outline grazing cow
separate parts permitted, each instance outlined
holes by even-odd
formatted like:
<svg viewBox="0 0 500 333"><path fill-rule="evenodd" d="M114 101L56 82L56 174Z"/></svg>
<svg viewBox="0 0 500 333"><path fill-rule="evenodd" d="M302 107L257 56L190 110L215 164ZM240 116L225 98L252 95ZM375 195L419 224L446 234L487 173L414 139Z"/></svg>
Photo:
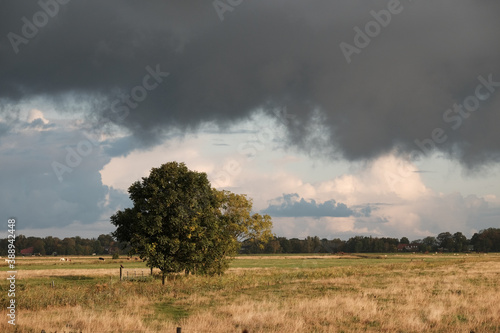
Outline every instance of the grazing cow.
<svg viewBox="0 0 500 333"><path fill-rule="evenodd" d="M66 261L66 259L64 258L60 258L60 261Z"/></svg>
<svg viewBox="0 0 500 333"><path fill-rule="evenodd" d="M100 260L104 261L105 259L103 257L99 257L99 261Z"/></svg>

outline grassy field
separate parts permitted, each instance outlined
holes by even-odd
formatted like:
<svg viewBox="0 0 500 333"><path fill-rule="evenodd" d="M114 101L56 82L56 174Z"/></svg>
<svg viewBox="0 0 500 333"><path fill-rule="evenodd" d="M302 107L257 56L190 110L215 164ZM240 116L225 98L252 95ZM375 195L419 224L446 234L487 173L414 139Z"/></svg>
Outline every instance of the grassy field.
<svg viewBox="0 0 500 333"><path fill-rule="evenodd" d="M242 256L235 259L227 273L220 277L186 276L182 275L172 276L163 287L160 280L149 275L149 270L141 261L121 259L100 261L93 257L71 258L71 262L62 262L57 258L18 258L17 263L16 299L17 309L17 332L157 332L175 332L177 327L182 327L182 332L241 332L245 329L252 332L500 332L500 254L443 255L375 254L371 255L331 255ZM15 331L7 322L7 282L2 282L0 291L1 313L0 332ZM119 264L124 266L130 280L119 281ZM4 262L1 267L2 281L6 281L7 267Z"/></svg>

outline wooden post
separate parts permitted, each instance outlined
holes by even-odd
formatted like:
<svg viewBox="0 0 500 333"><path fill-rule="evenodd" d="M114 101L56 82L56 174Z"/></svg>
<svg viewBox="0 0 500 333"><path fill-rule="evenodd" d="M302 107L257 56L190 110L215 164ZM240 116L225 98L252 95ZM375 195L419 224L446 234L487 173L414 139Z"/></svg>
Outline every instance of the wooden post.
<svg viewBox="0 0 500 333"><path fill-rule="evenodd" d="M181 327L177 327L176 333L181 333Z"/></svg>
<svg viewBox="0 0 500 333"><path fill-rule="evenodd" d="M120 281L122 281L122 268L120 265Z"/></svg>

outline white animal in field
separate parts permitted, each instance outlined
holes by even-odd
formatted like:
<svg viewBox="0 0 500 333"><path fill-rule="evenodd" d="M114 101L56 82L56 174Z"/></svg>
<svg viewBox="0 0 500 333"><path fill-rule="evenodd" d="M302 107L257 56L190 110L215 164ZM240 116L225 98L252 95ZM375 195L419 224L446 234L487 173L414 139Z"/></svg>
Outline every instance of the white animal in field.
<svg viewBox="0 0 500 333"><path fill-rule="evenodd" d="M60 258L60 261L66 261L66 259L64 258Z"/></svg>

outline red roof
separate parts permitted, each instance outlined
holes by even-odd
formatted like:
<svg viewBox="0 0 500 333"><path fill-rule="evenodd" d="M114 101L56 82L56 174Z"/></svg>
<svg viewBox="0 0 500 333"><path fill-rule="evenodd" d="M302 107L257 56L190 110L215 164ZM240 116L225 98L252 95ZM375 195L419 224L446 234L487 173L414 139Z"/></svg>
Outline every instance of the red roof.
<svg viewBox="0 0 500 333"><path fill-rule="evenodd" d="M397 250L401 250L405 249L408 245L409 244L398 244L397 249Z"/></svg>
<svg viewBox="0 0 500 333"><path fill-rule="evenodd" d="M29 254L33 254L34 252L34 247L28 247L30 248L23 249L20 251L22 255Z"/></svg>

